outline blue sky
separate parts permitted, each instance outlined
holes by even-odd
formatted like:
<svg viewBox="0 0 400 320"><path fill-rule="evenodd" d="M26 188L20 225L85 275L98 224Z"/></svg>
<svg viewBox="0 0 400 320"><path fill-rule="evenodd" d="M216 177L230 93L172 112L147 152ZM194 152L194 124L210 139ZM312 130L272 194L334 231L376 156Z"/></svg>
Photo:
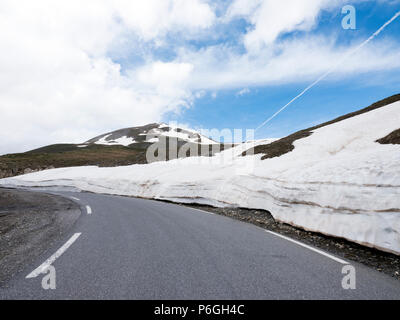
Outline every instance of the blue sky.
<svg viewBox="0 0 400 320"><path fill-rule="evenodd" d="M1 0L0 8L0 154L26 151L53 143L80 143L98 135L118 129L156 122L174 122L197 129L250 129L258 126L361 43L400 10L400 0L201 0L124 0L116 1L86 0L35 0ZM400 92L400 17L367 45L343 62L332 73L257 132L256 138L280 137L368 105L377 100ZM343 30L342 25L342 7L351 4L356 8L357 30Z"/></svg>
<svg viewBox="0 0 400 320"><path fill-rule="evenodd" d="M345 78L337 79L329 76L323 81L308 92L256 133L256 138L275 137L282 137L298 130L303 129L353 111L363 108L378 100L394 94L400 93L400 76L398 70L380 70L361 74L349 75ZM290 84L247 87L249 92L242 95L238 94L239 89L221 90L214 97L210 91L195 102L191 108L185 109L180 114L172 113L165 114L164 121L173 121L185 123L194 128L255 128L309 85L311 81L298 81L298 83ZM313 34L337 34L337 43L345 45L364 41L400 9L400 5L373 2L355 3L357 26L356 30L346 30L341 27L341 21L345 15L339 10L321 13L317 27L306 33ZM378 37L382 39L395 39L400 41L400 21L396 20ZM237 37L250 26L241 20L234 25L234 30L229 37L225 37L223 41L234 42ZM290 32L280 38L296 37L299 32ZM332 65L332 61L325 61L328 66Z"/></svg>
<svg viewBox="0 0 400 320"><path fill-rule="evenodd" d="M363 83L362 79L357 78L336 83L328 80L318 85L281 113L268 124L257 131L256 138L277 137L282 137L299 130L304 129L367 106L379 100L400 92L399 84L400 80L399 75L393 74L397 81L387 82L383 85L371 85ZM248 128L255 128L291 99L304 89L304 85L287 85L278 87L252 88L250 93L243 96L237 96L235 91L228 91L220 92L216 99L209 96L199 99L192 108L184 110L179 116L175 114L165 116L165 122L172 121L187 123L194 128L240 128L244 130Z"/></svg>

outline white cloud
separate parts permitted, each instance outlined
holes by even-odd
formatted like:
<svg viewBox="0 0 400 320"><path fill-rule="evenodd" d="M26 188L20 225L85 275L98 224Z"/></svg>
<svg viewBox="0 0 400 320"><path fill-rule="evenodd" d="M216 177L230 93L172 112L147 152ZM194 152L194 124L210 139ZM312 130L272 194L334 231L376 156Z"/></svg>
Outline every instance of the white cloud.
<svg viewBox="0 0 400 320"><path fill-rule="evenodd" d="M271 47L264 48L258 56L250 53L239 54L227 46L217 46L209 47L200 51L189 51L181 52L180 60L191 61L194 67L190 80L191 87L211 90L222 89L239 89L245 87L282 84L299 82L311 82L327 71L348 52L349 46L337 46L334 37L328 37L312 36L299 39L283 41ZM400 68L400 49L398 44L394 44L390 40L372 42L366 47L355 55L347 59L329 78L334 78L358 75L373 71L390 71ZM354 46L360 44L356 42Z"/></svg>
<svg viewBox="0 0 400 320"><path fill-rule="evenodd" d="M248 51L255 52L259 51L264 46L272 44L282 33L294 31L307 31L314 27L319 14L322 9L334 7L346 1L334 0L309 0L305 1L291 0L251 0L250 5L246 5L248 0L235 0L228 10L228 17L232 19L238 16L245 18L255 27L245 35L244 40L245 45Z"/></svg>
<svg viewBox="0 0 400 320"><path fill-rule="evenodd" d="M192 70L189 63L174 63L152 62L136 70L123 74L119 64L108 58L107 51L112 50L117 40L129 33L140 39L151 41L161 40L164 34L172 30L176 32L183 30L194 33L199 29L208 27L213 23L214 13L208 5L201 0L125 1L45 1L1 1L0 11L0 153L21 151L54 142L79 142L104 131L160 120L162 114L191 102L191 93L185 89L185 80Z"/></svg>
<svg viewBox="0 0 400 320"><path fill-rule="evenodd" d="M148 40L156 38L170 31L179 31L190 32L194 29L211 27L215 19L215 15L208 4L200 0L149 0L143 1L121 0L113 1L117 13L127 27L137 32L144 40Z"/></svg>
<svg viewBox="0 0 400 320"><path fill-rule="evenodd" d="M235 94L238 96L242 96L247 94L250 93L250 89L248 88L244 88L242 89Z"/></svg>

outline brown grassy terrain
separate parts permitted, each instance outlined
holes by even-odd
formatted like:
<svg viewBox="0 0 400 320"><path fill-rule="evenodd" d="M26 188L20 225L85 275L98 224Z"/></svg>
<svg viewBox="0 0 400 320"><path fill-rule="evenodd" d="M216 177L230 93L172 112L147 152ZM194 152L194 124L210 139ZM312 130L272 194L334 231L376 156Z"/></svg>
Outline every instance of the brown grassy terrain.
<svg viewBox="0 0 400 320"><path fill-rule="evenodd" d="M50 168L54 168L76 166L94 165L103 166L117 166L141 163L146 163L145 155L145 151L119 146L104 146L94 145L83 148L73 148L69 151L65 151L65 145L53 145L50 149L43 152L33 151L24 153L5 155L0 157L0 178L4 177L13 176L37 170L42 170ZM67 149L72 147L67 145Z"/></svg>
<svg viewBox="0 0 400 320"><path fill-rule="evenodd" d="M400 101L400 93L392 96L385 99L379 101L365 108L345 115L332 120L310 128L299 131L281 139L266 145L259 145L254 148L254 154L264 154L262 160L270 158L278 157L282 155L292 151L294 148L293 142L300 139L310 136L312 133L312 131L322 127L327 126L340 121L365 113L385 106L395 102ZM399 134L400 136L399 129L387 137L386 137L377 141L383 143L394 143L385 141L400 141ZM242 154L244 155L250 150L247 150Z"/></svg>
<svg viewBox="0 0 400 320"><path fill-rule="evenodd" d="M74 144L60 144L52 145L30 151L25 153L11 154L0 156L0 178L4 178L47 169L66 167L95 165L102 167L111 167L138 164L147 164L146 151L150 143L137 143L127 147L116 145L112 146L91 144L86 147L81 148ZM208 154L210 155L221 150L231 147L229 144L225 145L220 144L218 149L214 151L212 145L208 145ZM160 150L165 156L165 160L175 159L178 156L169 155L164 148ZM180 141L176 149L179 150L186 142ZM199 144L194 144L198 149L198 154L200 154L201 148ZM170 146L167 139L166 150ZM191 156L188 152L185 156Z"/></svg>

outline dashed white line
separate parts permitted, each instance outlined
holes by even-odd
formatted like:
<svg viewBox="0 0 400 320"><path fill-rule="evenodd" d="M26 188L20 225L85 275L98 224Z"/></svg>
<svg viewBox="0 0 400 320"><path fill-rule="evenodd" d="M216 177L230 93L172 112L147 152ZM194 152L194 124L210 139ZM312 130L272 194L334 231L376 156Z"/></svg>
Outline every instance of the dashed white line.
<svg viewBox="0 0 400 320"><path fill-rule="evenodd" d="M70 198L73 200L80 201L80 199L72 196Z"/></svg>
<svg viewBox="0 0 400 320"><path fill-rule="evenodd" d="M92 210L90 206L86 205L88 206L86 206L87 214L92 214Z"/></svg>
<svg viewBox="0 0 400 320"><path fill-rule="evenodd" d="M310 250L316 252L333 260L342 264L350 264L344 260L341 259L329 254L325 252L303 243L290 238L274 232L267 230L265 230L266 232L294 243Z"/></svg>
<svg viewBox="0 0 400 320"><path fill-rule="evenodd" d="M38 276L40 274L46 272L50 265L54 263L54 261L62 255L77 239L81 234L82 233L76 233L60 248L49 258L42 264L28 275L27 274L26 278L34 278Z"/></svg>

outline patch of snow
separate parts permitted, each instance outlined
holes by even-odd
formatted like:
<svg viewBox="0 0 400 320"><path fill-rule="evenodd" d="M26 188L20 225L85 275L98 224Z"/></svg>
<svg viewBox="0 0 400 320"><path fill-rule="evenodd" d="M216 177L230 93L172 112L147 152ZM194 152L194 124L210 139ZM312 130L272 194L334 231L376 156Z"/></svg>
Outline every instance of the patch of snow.
<svg viewBox="0 0 400 320"><path fill-rule="evenodd" d="M158 128L175 127L171 124L172 125L169 125L165 124L167 123L161 123Z"/></svg>
<svg viewBox="0 0 400 320"><path fill-rule="evenodd" d="M96 141L95 144L108 144L111 142L106 140L106 139L113 134L109 134L107 135L106 135Z"/></svg>
<svg viewBox="0 0 400 320"><path fill-rule="evenodd" d="M219 144L219 143L206 137L206 136L201 135L200 138L201 136L201 144Z"/></svg>
<svg viewBox="0 0 400 320"><path fill-rule="evenodd" d="M374 142L400 127L400 101L388 106L314 130L312 135L294 142L295 150L279 157L261 160L261 155L239 156L250 144L241 144L211 157L195 157L148 164L111 168L81 167L53 169L0 180L0 184L11 186L48 186L53 185L73 187L94 192L155 198L183 202L194 202L219 206L236 206L269 210L275 219L313 231L344 238L365 245L400 254L400 145L384 145ZM255 141L254 144L265 144L265 141Z"/></svg>
<svg viewBox="0 0 400 320"><path fill-rule="evenodd" d="M96 141L95 144L104 145L120 145L127 146L136 142L133 138L125 136L112 140L106 140L108 137L112 135L113 134L109 134L105 136Z"/></svg>
<svg viewBox="0 0 400 320"><path fill-rule="evenodd" d="M173 123L168 125L164 123L161 123L158 128L150 130L150 132L158 135L173 138L178 138L190 142L198 143L203 144L220 144L213 140L208 138L200 133L192 129L188 128L181 128L174 124ZM165 131L161 130L160 129L164 128L170 128L169 131ZM177 129L183 130L185 132L178 132Z"/></svg>
<svg viewBox="0 0 400 320"><path fill-rule="evenodd" d="M157 137L162 136L172 138L176 138L189 142L204 144L219 144L219 143L208 138L191 129L182 129L183 131L178 131L179 128L173 128L166 125L162 124L159 128L156 128L149 131L149 134L153 135ZM171 129L167 131L160 130L160 128L164 128L168 127Z"/></svg>

